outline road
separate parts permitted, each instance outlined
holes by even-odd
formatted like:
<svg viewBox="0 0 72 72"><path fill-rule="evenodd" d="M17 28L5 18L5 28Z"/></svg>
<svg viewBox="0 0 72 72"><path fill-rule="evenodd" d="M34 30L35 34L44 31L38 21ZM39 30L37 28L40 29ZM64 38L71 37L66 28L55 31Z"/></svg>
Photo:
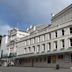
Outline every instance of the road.
<svg viewBox="0 0 72 72"><path fill-rule="evenodd" d="M72 70L70 69L61 69L57 70L53 68L37 68L33 67L35 68L29 67L0 67L0 72L72 72Z"/></svg>

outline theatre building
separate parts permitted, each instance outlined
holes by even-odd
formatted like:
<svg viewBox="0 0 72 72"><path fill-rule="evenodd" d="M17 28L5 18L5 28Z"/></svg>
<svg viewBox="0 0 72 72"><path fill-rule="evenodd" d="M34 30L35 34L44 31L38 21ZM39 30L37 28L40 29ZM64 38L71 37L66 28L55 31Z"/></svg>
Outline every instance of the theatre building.
<svg viewBox="0 0 72 72"><path fill-rule="evenodd" d="M70 5L64 9L54 16L53 16L51 20L51 24L39 25L30 27L26 32L30 34L29 35L21 38L22 39L20 39L16 41L17 51L17 56L13 58L15 58L15 64L18 66L28 66L43 67L55 67L57 63L58 65L59 63L60 67L72 67L72 4Z"/></svg>

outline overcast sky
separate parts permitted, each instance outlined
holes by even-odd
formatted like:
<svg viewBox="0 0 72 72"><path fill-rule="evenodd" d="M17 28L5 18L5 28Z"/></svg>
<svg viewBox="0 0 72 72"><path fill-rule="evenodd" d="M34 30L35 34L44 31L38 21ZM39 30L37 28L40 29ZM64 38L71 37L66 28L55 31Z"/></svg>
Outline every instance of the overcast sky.
<svg viewBox="0 0 72 72"><path fill-rule="evenodd" d="M2 35L7 33L8 29L9 29L13 27L17 27L18 25L18 28L22 30L27 30L25 29L31 25L44 24L49 24L51 19L51 13L52 13L56 14L57 13L72 3L72 0L0 0L0 34L2 34Z"/></svg>

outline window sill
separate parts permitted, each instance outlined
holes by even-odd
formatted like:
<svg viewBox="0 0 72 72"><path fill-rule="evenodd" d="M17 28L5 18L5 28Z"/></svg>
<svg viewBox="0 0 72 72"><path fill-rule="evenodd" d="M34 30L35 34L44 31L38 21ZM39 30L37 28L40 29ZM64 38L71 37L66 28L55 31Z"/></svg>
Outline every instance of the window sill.
<svg viewBox="0 0 72 72"><path fill-rule="evenodd" d="M69 49L67 50L72 49L72 46L68 48Z"/></svg>
<svg viewBox="0 0 72 72"><path fill-rule="evenodd" d="M63 48L60 49L61 51L65 49Z"/></svg>
<svg viewBox="0 0 72 72"><path fill-rule="evenodd" d="M52 51L57 51L57 49L55 49Z"/></svg>

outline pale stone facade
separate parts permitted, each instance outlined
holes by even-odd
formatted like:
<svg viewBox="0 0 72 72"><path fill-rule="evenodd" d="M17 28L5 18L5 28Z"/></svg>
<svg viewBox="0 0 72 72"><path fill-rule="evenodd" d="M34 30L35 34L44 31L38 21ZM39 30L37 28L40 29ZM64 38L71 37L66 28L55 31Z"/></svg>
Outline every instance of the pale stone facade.
<svg viewBox="0 0 72 72"><path fill-rule="evenodd" d="M17 29L15 28L11 30L8 32L8 40L7 47L9 51L9 54L14 55L12 54L16 54L17 48L16 44L16 40L19 40L20 38L30 35L28 33L20 31Z"/></svg>
<svg viewBox="0 0 72 72"><path fill-rule="evenodd" d="M51 24L49 25L42 25L33 27L30 29L28 29L28 31L30 35L22 38L21 39L16 41L17 45L17 53L16 62L20 63L19 64L19 65L24 66L40 66L44 67L42 66L47 67L55 67L56 64L59 63L61 67L71 67L72 65L72 4L66 8L54 16L52 18Z"/></svg>

